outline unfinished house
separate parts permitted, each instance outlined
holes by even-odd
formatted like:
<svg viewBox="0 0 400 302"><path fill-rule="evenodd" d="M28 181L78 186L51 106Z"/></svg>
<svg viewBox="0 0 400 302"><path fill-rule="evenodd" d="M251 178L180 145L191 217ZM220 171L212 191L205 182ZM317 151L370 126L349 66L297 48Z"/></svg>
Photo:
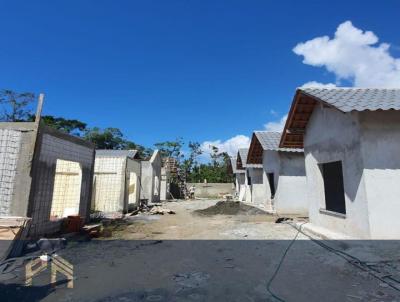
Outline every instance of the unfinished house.
<svg viewBox="0 0 400 302"><path fill-rule="evenodd" d="M76 137L57 131L37 122L20 122L12 123L6 122L0 123L0 217L15 217L30 218L29 236L34 237L54 233L60 230L64 218L71 216L80 216L83 220L88 217L90 208L91 189L94 161L94 146L90 143Z"/></svg>
<svg viewBox="0 0 400 302"><path fill-rule="evenodd" d="M280 145L284 148L304 148L308 188L310 204L309 211L311 226L336 232L355 238L389 239L400 239L400 198L400 89L367 89L345 88L319 89L307 88L297 90L288 117Z"/></svg>
<svg viewBox="0 0 400 302"><path fill-rule="evenodd" d="M248 165L247 162L248 153L249 149L245 148L238 149L237 160L237 164L236 168L239 170L244 170L244 185L243 189L239 193L239 201L253 202L253 192L257 195L263 185L262 178L262 165L258 164L252 164Z"/></svg>
<svg viewBox="0 0 400 302"><path fill-rule="evenodd" d="M237 166L237 157L235 156L230 158L229 173L231 173L233 174L235 183L234 182L235 188L235 195L240 196L240 191L244 189L245 183L245 170L243 169L238 169Z"/></svg>
<svg viewBox="0 0 400 302"><path fill-rule="evenodd" d="M252 165L262 165L262 181L263 185L254 189L252 193L252 201L259 204L265 205L267 209L277 212L279 214L295 214L308 215L308 205L304 156L303 149L297 148L280 148L279 145L281 137L281 133L277 132L257 131L253 133L247 159L247 166Z"/></svg>
<svg viewBox="0 0 400 302"><path fill-rule="evenodd" d="M138 156L137 150L96 150L92 199L92 210L108 213L119 212L125 212L133 210L138 206L140 197L140 183L141 165Z"/></svg>
<svg viewBox="0 0 400 302"><path fill-rule="evenodd" d="M140 198L143 202L154 203L160 201L161 177L162 159L159 151L155 150L150 159L146 161L141 161L141 193Z"/></svg>

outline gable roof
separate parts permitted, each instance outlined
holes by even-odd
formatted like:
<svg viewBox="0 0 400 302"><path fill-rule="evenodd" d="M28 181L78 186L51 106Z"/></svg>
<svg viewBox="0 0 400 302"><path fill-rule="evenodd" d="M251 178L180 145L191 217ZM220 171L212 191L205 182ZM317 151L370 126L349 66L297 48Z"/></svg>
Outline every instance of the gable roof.
<svg viewBox="0 0 400 302"><path fill-rule="evenodd" d="M98 149L100 150L96 150L96 156L103 157L127 157L133 159L137 159L139 158L138 154L139 155L137 150L114 150Z"/></svg>
<svg viewBox="0 0 400 302"><path fill-rule="evenodd" d="M232 169L232 171L231 171L233 174L244 173L245 171L241 169L237 169L237 156L233 156L231 157L230 158L230 165L229 169Z"/></svg>
<svg viewBox="0 0 400 302"><path fill-rule="evenodd" d="M292 152L303 152L303 149L299 148L280 148L279 145L281 138L281 132L261 131L255 131L252 136L248 155L247 160L247 165L263 165L263 152L266 151Z"/></svg>
<svg viewBox="0 0 400 302"><path fill-rule="evenodd" d="M285 148L303 148L304 132L316 104L321 103L326 106L337 109L342 112L362 111L371 110L369 111L384 110L400 110L400 89L354 88L298 88L295 94L285 126L280 143L280 147Z"/></svg>
<svg viewBox="0 0 400 302"><path fill-rule="evenodd" d="M237 166L236 164L237 169L242 170L246 167L248 151L250 149L246 148L242 148L238 150L237 157Z"/></svg>
<svg viewBox="0 0 400 302"><path fill-rule="evenodd" d="M279 151L294 152L303 152L303 149L299 148L298 149L294 148L280 148L279 146L282 134L281 132L261 131L255 131L254 134L256 138L260 143L264 151L265 150Z"/></svg>

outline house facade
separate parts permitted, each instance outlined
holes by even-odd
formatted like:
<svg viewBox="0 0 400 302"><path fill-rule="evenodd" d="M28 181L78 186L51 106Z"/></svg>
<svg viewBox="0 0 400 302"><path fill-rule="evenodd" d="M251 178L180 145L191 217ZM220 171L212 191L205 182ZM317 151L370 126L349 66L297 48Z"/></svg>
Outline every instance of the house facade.
<svg viewBox="0 0 400 302"><path fill-rule="evenodd" d="M141 166L138 158L138 154L136 150L96 150L96 154L94 174L92 200L92 210L108 213L117 212L124 212L132 210L138 206L140 197L140 182Z"/></svg>
<svg viewBox="0 0 400 302"><path fill-rule="evenodd" d="M262 185L258 189L252 196L253 202L265 205L267 208L280 214L291 214L308 215L308 205L305 167L303 149L279 148L281 133L277 132L257 131L253 133L247 159L247 166L254 165L261 165L260 175L258 177Z"/></svg>
<svg viewBox="0 0 400 302"><path fill-rule="evenodd" d="M345 88L319 89L306 88L308 89L298 89L295 95L282 138L280 146L290 148L304 147L308 189L308 197L310 201L309 214L311 224L323 228L355 238L368 239L400 239L400 221L397 216L400 211L400 103L400 89L367 89Z"/></svg>
<svg viewBox="0 0 400 302"><path fill-rule="evenodd" d="M81 139L53 129L39 122L0 123L0 217L25 217L31 220L28 233L30 237L49 235L60 231L64 220L69 216L80 216L83 221L89 218L93 171L94 165L94 145Z"/></svg>

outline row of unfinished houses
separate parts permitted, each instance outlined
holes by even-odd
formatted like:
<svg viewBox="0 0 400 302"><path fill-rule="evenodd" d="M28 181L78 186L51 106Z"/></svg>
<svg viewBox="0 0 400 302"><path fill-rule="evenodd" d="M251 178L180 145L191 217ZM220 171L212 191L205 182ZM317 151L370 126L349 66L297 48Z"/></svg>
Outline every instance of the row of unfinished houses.
<svg viewBox="0 0 400 302"><path fill-rule="evenodd" d="M290 214L309 217L309 228L322 234L336 234L343 238L374 239L400 239L400 89L312 88L299 88L295 93L285 126L282 133L262 131L254 131L249 148L238 150L237 156L232 158L232 165L236 181L236 192L239 200L258 204L279 215L286 215Z"/></svg>
<svg viewBox="0 0 400 302"><path fill-rule="evenodd" d="M90 213L96 212L107 213L126 212L136 209L140 202L147 203L159 202L162 197L166 198L168 186L166 176L162 174L162 162L160 154L156 149L149 160L141 160L136 150L96 150L93 144L78 137L72 136L56 130L41 123L40 118L34 122L24 122L0 123L0 224L25 224L29 220L29 228L25 227L26 237L35 237L57 233L65 223L68 217L80 217L83 223L89 219Z"/></svg>

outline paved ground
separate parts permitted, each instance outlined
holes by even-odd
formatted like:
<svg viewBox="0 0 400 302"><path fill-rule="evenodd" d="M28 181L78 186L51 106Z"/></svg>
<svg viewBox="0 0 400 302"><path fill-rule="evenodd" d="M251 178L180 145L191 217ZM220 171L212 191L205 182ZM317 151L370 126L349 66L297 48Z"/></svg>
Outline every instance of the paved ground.
<svg viewBox="0 0 400 302"><path fill-rule="evenodd" d="M273 277L283 255L297 233L295 229L286 224L275 224L275 217L267 215L229 215L203 216L194 214L195 210L212 206L217 202L201 200L169 203L164 206L175 211L176 215L153 216L141 215L130 219L130 224L119 227L110 240L93 240L89 242L74 242L58 253L74 265L74 289L67 289L64 283L55 288L47 286L49 276L43 273L34 283L35 287L20 287L16 285L0 286L0 302L7 296L12 301L325 301L400 301L400 293L389 287L385 281L379 281L369 273L350 264L341 257L322 247L300 234L289 250L270 287L271 291L282 300L277 300L267 289L269 280ZM394 278L400 278L399 243L395 242L324 242L339 250L356 256L369 263L369 267L380 273L380 278L390 274Z"/></svg>

